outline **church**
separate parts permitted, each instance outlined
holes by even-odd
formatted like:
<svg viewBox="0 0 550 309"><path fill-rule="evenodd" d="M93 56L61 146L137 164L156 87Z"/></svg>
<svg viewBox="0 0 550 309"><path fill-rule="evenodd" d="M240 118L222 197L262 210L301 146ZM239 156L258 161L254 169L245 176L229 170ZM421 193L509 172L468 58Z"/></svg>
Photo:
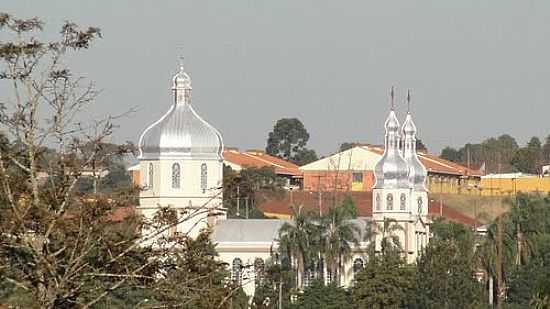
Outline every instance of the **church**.
<svg viewBox="0 0 550 309"><path fill-rule="evenodd" d="M192 96L191 79L181 63L178 73L172 79L173 101L164 115L145 129L139 139L139 170L141 191L137 211L147 219L153 219L160 209L169 208L174 210L177 215L177 224L162 232L164 237L183 235L196 236L200 230L208 227L213 230L212 236L220 258L230 266L232 279L240 282L248 295L254 295L255 278L278 247L277 239L279 228L288 220L274 219L228 219L222 204L223 158L224 145L222 135L196 112L191 100ZM401 127L394 109L394 93L392 88L390 110L385 123L384 153L374 168L373 205L372 217L360 217L352 221L362 230L368 221L382 225L390 218L402 227L397 234L402 245L404 258L410 263L414 262L420 251L429 242L430 230L430 220L428 216L428 192L426 185L427 171L416 154L416 128L409 110ZM368 240L353 248L352 257L345 265L339 281L345 285L351 284L354 275L365 263ZM153 246L160 237L148 237L153 231L145 229L141 232ZM374 238L376 250L380 250L380 234Z"/></svg>

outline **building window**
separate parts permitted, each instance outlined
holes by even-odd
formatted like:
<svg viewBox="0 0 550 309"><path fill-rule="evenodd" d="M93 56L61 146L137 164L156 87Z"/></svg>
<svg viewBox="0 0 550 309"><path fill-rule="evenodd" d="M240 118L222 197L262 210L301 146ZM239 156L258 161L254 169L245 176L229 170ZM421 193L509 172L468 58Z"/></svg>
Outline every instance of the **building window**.
<svg viewBox="0 0 550 309"><path fill-rule="evenodd" d="M363 259L359 258L356 258L353 262L353 273L354 277L364 268L364 264Z"/></svg>
<svg viewBox="0 0 550 309"><path fill-rule="evenodd" d="M174 163L172 166L172 188L176 189L180 188L180 181L181 175L180 166L178 163Z"/></svg>
<svg viewBox="0 0 550 309"><path fill-rule="evenodd" d="M255 286L260 286L262 284L264 276L265 264L262 258L256 258L254 262L255 283L257 285Z"/></svg>
<svg viewBox="0 0 550 309"><path fill-rule="evenodd" d="M232 264L232 280L238 284L241 285L242 281L242 260L239 258L234 258Z"/></svg>
<svg viewBox="0 0 550 309"><path fill-rule="evenodd" d="M154 174L153 163L149 163L148 168L148 175L147 184L150 190L151 189L153 188L153 182Z"/></svg>
<svg viewBox="0 0 550 309"><path fill-rule="evenodd" d="M380 193L377 193L376 198L376 210L381 210L381 200Z"/></svg>
<svg viewBox="0 0 550 309"><path fill-rule="evenodd" d="M406 195L405 193L401 193L400 198L400 210L405 210L406 208Z"/></svg>
<svg viewBox="0 0 550 309"><path fill-rule="evenodd" d="M357 183L363 183L363 173L361 172L355 172L353 173L352 174L352 182Z"/></svg>
<svg viewBox="0 0 550 309"><path fill-rule="evenodd" d="M205 163L204 162L201 166L201 188L204 194L206 192L207 186L207 164Z"/></svg>
<svg viewBox="0 0 550 309"><path fill-rule="evenodd" d="M391 193L387 194L387 200L386 209L389 210L393 210L393 195L394 194Z"/></svg>

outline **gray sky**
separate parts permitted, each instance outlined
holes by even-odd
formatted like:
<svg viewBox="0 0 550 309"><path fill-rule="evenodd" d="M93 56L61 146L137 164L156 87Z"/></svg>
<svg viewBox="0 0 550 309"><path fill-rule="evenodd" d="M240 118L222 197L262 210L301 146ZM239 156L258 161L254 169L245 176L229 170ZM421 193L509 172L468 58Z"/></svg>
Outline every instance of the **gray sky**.
<svg viewBox="0 0 550 309"><path fill-rule="evenodd" d="M524 144L531 135L543 137L550 134L549 105L550 63L550 0L458 0L348 1L292 0L148 1L2 0L2 10L21 17L39 16L48 22L47 29L53 32L67 19L82 25L100 26L104 36L92 49L79 57L76 69L95 81L103 91L90 114L118 113L135 106L140 110L127 119L122 119L114 141L137 140L142 130L166 111L171 103L170 80L177 68L177 56L184 52L186 68L193 80L193 103L197 111L221 132L227 145L242 148L264 148L267 135L278 118L298 117L311 134L309 145L323 155L332 152L344 141L382 143L383 125L388 109L388 89L392 84L397 86L398 110L402 120L405 109L403 101L407 87L413 90L413 110L420 136L431 151L437 153L446 145L460 146L465 143L508 132Z"/></svg>

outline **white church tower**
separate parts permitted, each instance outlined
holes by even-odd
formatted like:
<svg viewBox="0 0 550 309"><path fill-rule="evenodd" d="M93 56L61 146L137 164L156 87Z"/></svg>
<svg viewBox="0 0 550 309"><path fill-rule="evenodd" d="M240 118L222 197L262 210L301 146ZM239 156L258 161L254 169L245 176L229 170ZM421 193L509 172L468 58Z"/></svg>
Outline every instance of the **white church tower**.
<svg viewBox="0 0 550 309"><path fill-rule="evenodd" d="M404 256L408 262L413 262L421 249L427 242L429 233L427 214L428 208L427 191L425 187L426 171L416 154L416 128L409 112L401 129L394 108L394 90L392 86L391 93L391 107L390 112L385 122L385 149L381 159L376 165L374 170L375 182L373 189L373 220L382 228L388 219L401 226L401 230L391 232L399 238ZM377 251L381 250L381 240L383 236L379 231L376 237L376 247Z"/></svg>
<svg viewBox="0 0 550 309"><path fill-rule="evenodd" d="M158 120L144 130L139 140L139 155L141 182L143 188L140 194L138 210L145 217L151 219L160 208L172 208L176 210L180 224L165 231L164 236L172 236L178 233L188 234L195 237L202 228L214 225L216 220L225 216L222 210L223 146L222 136L219 132L196 113L191 103L191 79L184 69L183 64L180 64L179 72L173 77L173 101L167 113Z"/></svg>

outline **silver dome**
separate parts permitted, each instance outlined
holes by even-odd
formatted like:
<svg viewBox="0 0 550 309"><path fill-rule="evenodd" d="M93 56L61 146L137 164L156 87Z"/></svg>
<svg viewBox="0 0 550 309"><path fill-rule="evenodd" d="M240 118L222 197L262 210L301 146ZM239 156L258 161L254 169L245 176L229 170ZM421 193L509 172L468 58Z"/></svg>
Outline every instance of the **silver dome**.
<svg viewBox="0 0 550 309"><path fill-rule="evenodd" d="M425 184L427 176L427 171L418 158L416 151L416 127L409 112L408 112L402 127L402 132L404 141L403 154L405 160L408 166L408 179L410 187L418 191L427 191Z"/></svg>
<svg viewBox="0 0 550 309"><path fill-rule="evenodd" d="M385 122L385 149L381 159L377 163L374 170L375 180L374 188L397 189L404 189L409 188L407 174L408 176L408 168L406 162L399 151L400 137L399 129L400 130L399 122L393 109L393 103L392 108Z"/></svg>
<svg viewBox="0 0 550 309"><path fill-rule="evenodd" d="M154 123L144 130L139 140L139 159L157 159L162 158L185 159L214 159L223 160L223 141L220 133L196 113L191 104L191 80L188 74L184 70L183 66L180 66L180 70L173 78L174 103L170 108L167 113Z"/></svg>

